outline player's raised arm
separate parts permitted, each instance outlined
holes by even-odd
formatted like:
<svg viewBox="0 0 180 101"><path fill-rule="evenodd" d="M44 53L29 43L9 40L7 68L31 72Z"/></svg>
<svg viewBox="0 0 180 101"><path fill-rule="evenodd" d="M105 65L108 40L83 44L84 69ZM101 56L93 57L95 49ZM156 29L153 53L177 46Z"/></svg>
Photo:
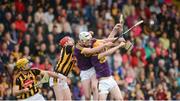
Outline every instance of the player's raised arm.
<svg viewBox="0 0 180 101"><path fill-rule="evenodd" d="M125 45L124 41L123 43L122 41L119 45L109 49L109 50L106 51L99 54L98 57L99 59L105 56L111 55L113 53L118 49Z"/></svg>
<svg viewBox="0 0 180 101"><path fill-rule="evenodd" d="M102 45L95 48L88 47L91 46L92 42L91 44L92 38L92 36L90 32L82 32L79 34L79 38L80 40L76 47L81 50L81 53L84 54L91 54L96 53L100 51L107 46L111 46L113 44L111 43L106 43ZM83 43L83 45L80 44ZM89 48L86 48L87 47Z"/></svg>
<svg viewBox="0 0 180 101"><path fill-rule="evenodd" d="M119 23L116 24L111 32L108 37L109 38L114 38L114 37L118 32L122 32L123 30L123 26L124 20L123 19L123 15L121 15L119 19Z"/></svg>
<svg viewBox="0 0 180 101"><path fill-rule="evenodd" d="M121 33L122 29L122 24L118 23L119 24L116 24L111 32L108 37L109 38L114 38L115 35L120 31Z"/></svg>
<svg viewBox="0 0 180 101"><path fill-rule="evenodd" d="M100 46L93 48L83 48L81 52L83 54L91 54L99 52L106 47L112 46L113 43L109 42L106 43Z"/></svg>

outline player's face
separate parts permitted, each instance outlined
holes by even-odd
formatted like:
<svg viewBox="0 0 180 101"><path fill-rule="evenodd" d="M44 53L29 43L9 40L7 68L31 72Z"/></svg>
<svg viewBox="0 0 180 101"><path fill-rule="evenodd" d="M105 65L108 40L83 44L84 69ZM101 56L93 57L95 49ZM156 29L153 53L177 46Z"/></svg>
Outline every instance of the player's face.
<svg viewBox="0 0 180 101"><path fill-rule="evenodd" d="M91 39L84 41L82 41L83 45L87 46L87 47L91 45Z"/></svg>
<svg viewBox="0 0 180 101"><path fill-rule="evenodd" d="M30 68L29 63L27 63L23 69L24 70L29 70Z"/></svg>

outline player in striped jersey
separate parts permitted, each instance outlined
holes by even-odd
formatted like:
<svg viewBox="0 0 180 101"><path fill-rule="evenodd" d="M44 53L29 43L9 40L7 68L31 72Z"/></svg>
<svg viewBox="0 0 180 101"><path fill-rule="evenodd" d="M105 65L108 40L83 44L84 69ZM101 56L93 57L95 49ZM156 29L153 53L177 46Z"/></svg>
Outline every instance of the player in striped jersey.
<svg viewBox="0 0 180 101"><path fill-rule="evenodd" d="M40 88L37 87L39 86L35 86L37 83L37 79L35 78L39 75L43 75L47 74L52 77L61 79L65 79L67 78L62 75L59 75L50 71L46 71L35 69L30 69L29 62L30 61L26 58L21 58L23 59L19 59L16 63L17 73L16 71L15 78L13 80L13 93L17 98L18 99L29 100L33 101L34 100L39 100L43 101L44 99L42 95L40 93Z"/></svg>
<svg viewBox="0 0 180 101"><path fill-rule="evenodd" d="M61 35L60 42L59 40L59 45L62 47L60 55L60 59L59 59L57 64L55 68L55 72L59 74L60 73L67 77L68 75L71 71L75 65L74 48L74 41L73 39L68 36L70 35ZM50 79L50 86L53 86L54 91L56 96L56 100L71 100L71 94L70 90L66 81L59 81L59 79L51 78Z"/></svg>

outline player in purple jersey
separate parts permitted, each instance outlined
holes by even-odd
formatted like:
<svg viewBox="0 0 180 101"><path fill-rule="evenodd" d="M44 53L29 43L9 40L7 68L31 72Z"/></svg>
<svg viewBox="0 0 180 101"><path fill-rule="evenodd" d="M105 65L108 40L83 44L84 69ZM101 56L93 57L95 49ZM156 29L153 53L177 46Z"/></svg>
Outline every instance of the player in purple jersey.
<svg viewBox="0 0 180 101"><path fill-rule="evenodd" d="M76 45L75 50L75 55L77 59L77 64L81 71L80 75L82 83L83 89L84 89L85 97L86 100L90 100L91 92L93 92L93 96L94 100L97 100L98 98L98 93L97 86L98 80L97 82L95 70L92 64L91 63L91 58L92 54L96 53L100 51L106 47L108 47L112 45L112 41L116 39L114 37L120 29L121 31L122 29L122 25L120 24L116 24L116 25L113 29L113 30L110 34L107 39L103 39L102 41L106 42L106 43L100 46L94 48L90 46L97 40L92 38L92 32L81 32L79 35L79 39L80 39Z"/></svg>
<svg viewBox="0 0 180 101"><path fill-rule="evenodd" d="M98 100L98 95L97 84L98 82L96 78L94 67L92 67L91 61L91 57L90 55L99 51L105 47L108 46L109 46L113 43L107 43L99 47L95 48L88 48L89 46L90 45L85 43L90 43L90 41L92 37L90 33L88 32L82 32L88 35L85 36L90 38L86 38L89 40L84 43L86 44L83 44L80 42L76 45L75 50L74 56L75 55L77 59L77 64L81 71L80 74L81 79L83 88L85 94L85 98L86 100L90 100L91 92L93 92L93 98L94 100ZM82 34L81 32L80 35Z"/></svg>
<svg viewBox="0 0 180 101"><path fill-rule="evenodd" d="M114 47L107 50L104 50L100 53L94 54L91 58L91 62L95 69L97 78L99 82L98 85L99 97L98 95L99 100L106 100L108 94L110 93L110 96L116 100L123 100L123 98L121 94L120 90L116 82L112 76L112 74L107 62L106 57L106 56L110 55L116 51L118 49L124 46L125 46L125 42L121 42L119 45L115 46ZM99 45L105 44L101 41L96 41L93 46L94 47L101 46Z"/></svg>

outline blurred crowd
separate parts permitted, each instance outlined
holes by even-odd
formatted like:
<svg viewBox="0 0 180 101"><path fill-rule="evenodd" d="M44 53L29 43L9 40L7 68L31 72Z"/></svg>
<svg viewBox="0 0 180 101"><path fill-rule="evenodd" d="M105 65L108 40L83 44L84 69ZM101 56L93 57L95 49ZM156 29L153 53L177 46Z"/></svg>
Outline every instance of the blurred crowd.
<svg viewBox="0 0 180 101"><path fill-rule="evenodd" d="M125 99L130 100L150 100L154 99L159 100L165 99L166 100L170 100L180 99L180 20L180 11L177 5L171 0L0 0L0 76L0 99L12 99L12 85L13 71L16 60L22 57L30 57L31 63L31 67L40 69L53 71L54 68L59 57L60 48L57 44L57 34L68 33L77 41L78 39L78 34L82 31L94 31L94 37L102 39L107 37L116 23L118 23L120 15L123 14L124 18L124 31L126 30L140 20L144 20L143 24L133 29L126 35L124 37L134 43L134 47L131 52L127 52L123 49L116 51L113 55L108 57L108 62L113 72L114 77L120 88ZM68 82L71 89L73 99L78 100L83 99L84 95L79 76L79 70L76 68L69 77ZM42 86L42 95L48 100L54 100L54 94L51 87L49 87L47 83Z"/></svg>

